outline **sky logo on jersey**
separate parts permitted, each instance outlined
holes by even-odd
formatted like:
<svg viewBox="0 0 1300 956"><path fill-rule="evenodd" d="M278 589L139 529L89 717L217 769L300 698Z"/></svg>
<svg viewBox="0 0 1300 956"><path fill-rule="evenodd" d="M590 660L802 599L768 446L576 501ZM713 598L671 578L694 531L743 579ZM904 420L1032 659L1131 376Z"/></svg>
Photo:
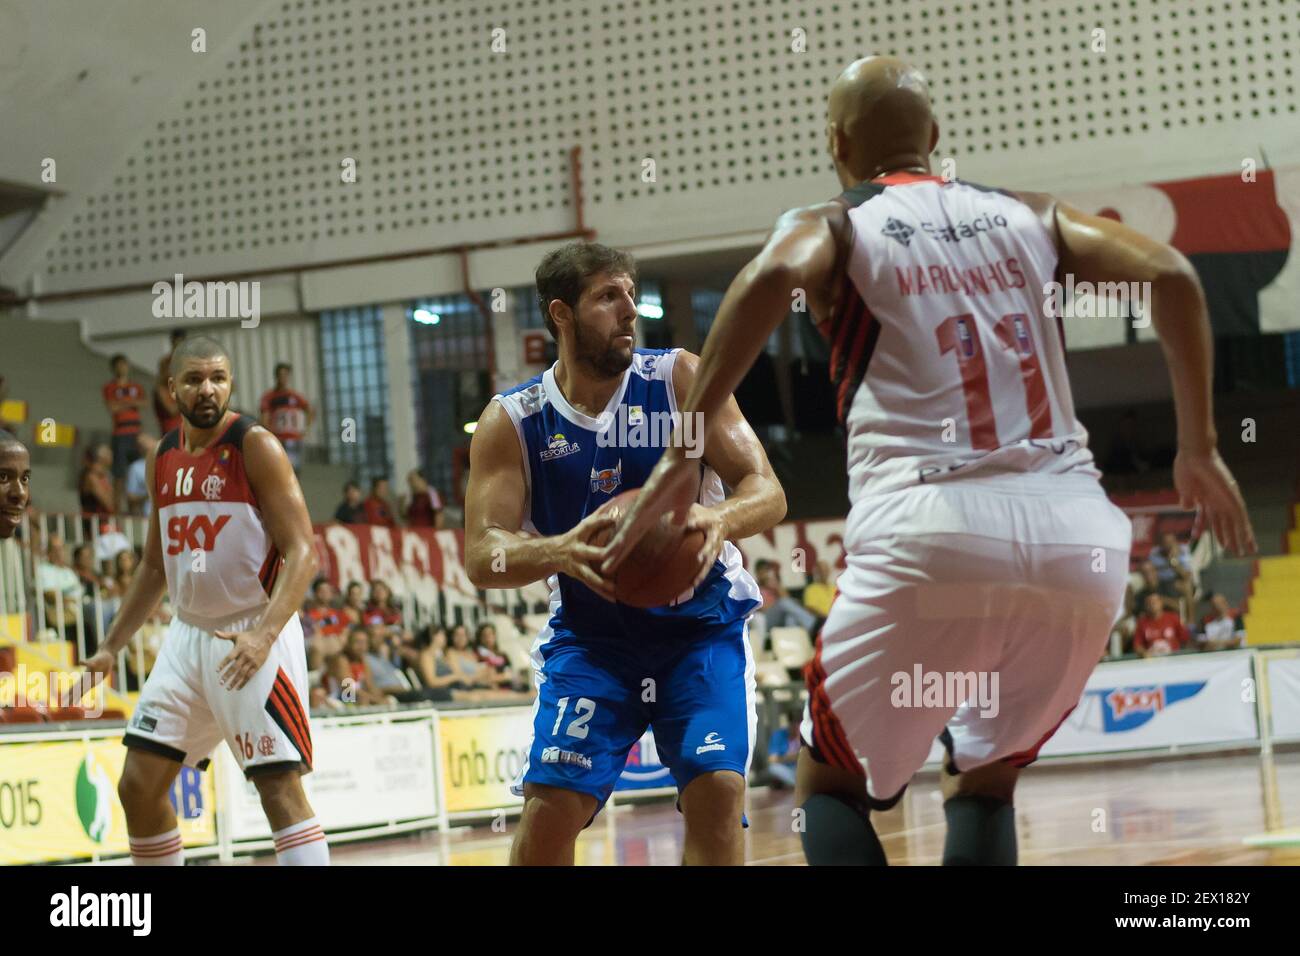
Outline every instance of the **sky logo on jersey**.
<svg viewBox="0 0 1300 956"><path fill-rule="evenodd" d="M593 467L590 474L592 492L602 492L606 494L612 494L621 484L621 458L615 467L598 470Z"/></svg>
<svg viewBox="0 0 1300 956"><path fill-rule="evenodd" d="M1088 690L1087 695L1098 697L1102 704L1103 733L1117 733L1133 730L1147 723L1158 713L1180 701L1192 698L1206 686L1206 681L1135 687L1126 687Z"/></svg>
<svg viewBox="0 0 1300 956"><path fill-rule="evenodd" d="M548 447L540 452L540 460L544 462L564 457L580 451L580 446L578 442L569 443L563 433L557 433L548 439Z"/></svg>
<svg viewBox="0 0 1300 956"><path fill-rule="evenodd" d="M906 247L910 245L910 239L916 230L900 220L889 217L882 232L885 236L896 240Z"/></svg>

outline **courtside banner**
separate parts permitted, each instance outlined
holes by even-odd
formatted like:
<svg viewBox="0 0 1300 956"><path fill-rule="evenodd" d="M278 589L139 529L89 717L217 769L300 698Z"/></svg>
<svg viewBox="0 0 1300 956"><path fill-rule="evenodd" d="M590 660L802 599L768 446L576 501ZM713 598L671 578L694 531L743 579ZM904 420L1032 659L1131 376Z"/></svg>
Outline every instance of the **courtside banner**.
<svg viewBox="0 0 1300 956"><path fill-rule="evenodd" d="M314 771L303 778L305 792L325 832L433 818L438 814L439 797L435 774L432 711L414 718L386 715L311 719ZM269 839L271 834L255 785L243 776L231 755L223 749L220 776L224 815L229 822L231 840Z"/></svg>
<svg viewBox="0 0 1300 956"><path fill-rule="evenodd" d="M503 707L458 711L439 711L439 735L441 742L441 776L446 809L449 814L483 812L522 806L523 800L511 794L509 787L526 762L532 738L533 707Z"/></svg>
<svg viewBox="0 0 1300 956"><path fill-rule="evenodd" d="M1266 653L1261 655L1266 661L1270 690L1270 701L1273 721L1271 731L1275 739L1300 739L1300 657L1272 657Z"/></svg>
<svg viewBox="0 0 1300 956"><path fill-rule="evenodd" d="M1090 678L1078 705L1040 752L1044 757L1150 748L1257 740L1256 695L1249 650L1109 663L1099 666Z"/></svg>
<svg viewBox="0 0 1300 956"><path fill-rule="evenodd" d="M626 765L615 784L615 791L621 792L653 789L676 786L668 768L662 764L656 748L652 730L647 730L640 740L630 749Z"/></svg>
<svg viewBox="0 0 1300 956"><path fill-rule="evenodd" d="M17 743L14 737L0 737L0 865L38 863L130 854L125 818L116 792L126 754L120 730L72 740ZM184 846L190 847L215 845L214 786L209 775L183 767L170 792L171 804L176 811Z"/></svg>

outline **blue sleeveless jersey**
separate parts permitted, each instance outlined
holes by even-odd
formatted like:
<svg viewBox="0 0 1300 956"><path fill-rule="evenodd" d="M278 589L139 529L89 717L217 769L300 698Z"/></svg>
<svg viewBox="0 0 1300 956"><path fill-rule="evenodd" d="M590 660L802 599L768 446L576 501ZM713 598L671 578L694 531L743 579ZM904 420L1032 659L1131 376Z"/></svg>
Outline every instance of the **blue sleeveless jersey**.
<svg viewBox="0 0 1300 956"><path fill-rule="evenodd" d="M565 532L620 493L644 484L663 452L677 408L672 380L673 364L681 350L638 350L608 406L598 419L570 407L554 379L554 367L493 399L501 404L514 423L523 455L527 485L524 530L547 537ZM549 581L554 628L595 639L645 635L690 637L745 618L760 602L760 593L732 542L727 542L701 586L680 596L669 606L645 610L608 602L568 575L554 574ZM701 458L702 479L699 503L716 504L725 498L723 483Z"/></svg>

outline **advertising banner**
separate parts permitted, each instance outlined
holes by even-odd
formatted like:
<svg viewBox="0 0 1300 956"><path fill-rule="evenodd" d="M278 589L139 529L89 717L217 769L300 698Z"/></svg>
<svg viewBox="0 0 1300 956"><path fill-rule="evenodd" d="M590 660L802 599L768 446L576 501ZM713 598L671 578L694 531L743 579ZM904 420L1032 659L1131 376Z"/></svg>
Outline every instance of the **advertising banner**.
<svg viewBox="0 0 1300 956"><path fill-rule="evenodd" d="M416 719L339 723L326 718L312 719L312 732L315 767L303 779L305 792L323 828L328 832L438 816L439 795L435 776L432 713ZM232 841L270 837L271 833L255 785L243 776L229 753L222 752L222 797L230 823Z"/></svg>
<svg viewBox="0 0 1300 956"><path fill-rule="evenodd" d="M0 738L0 865L83 859L96 855L129 854L125 817L116 791L127 751L118 735L97 739L23 743L13 743L14 738ZM215 845L214 786L210 775L183 767L170 793L185 847Z"/></svg>
<svg viewBox="0 0 1300 956"><path fill-rule="evenodd" d="M533 712L531 707L505 707L467 711L441 711L439 717L439 733L442 750L442 775L447 812L453 814L522 806L523 799L510 794L509 787L526 762L531 741Z"/></svg>
<svg viewBox="0 0 1300 956"><path fill-rule="evenodd" d="M1268 672L1272 718L1272 736L1281 739L1300 739L1300 657L1275 657L1266 654L1261 656L1265 659Z"/></svg>

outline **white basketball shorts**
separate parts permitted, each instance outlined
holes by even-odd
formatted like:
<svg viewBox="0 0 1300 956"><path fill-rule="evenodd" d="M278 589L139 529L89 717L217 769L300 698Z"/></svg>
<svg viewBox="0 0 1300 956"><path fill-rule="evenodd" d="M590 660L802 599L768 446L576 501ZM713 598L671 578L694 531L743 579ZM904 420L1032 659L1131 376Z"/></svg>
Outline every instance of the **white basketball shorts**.
<svg viewBox="0 0 1300 956"><path fill-rule="evenodd" d="M846 526L847 567L805 675L810 697L800 731L817 760L864 773L872 806L893 806L939 736L948 749L951 769L962 772L1003 759L1025 767L1077 703L1092 670L1102 656L1125 591L1131 540L1130 520L1106 498L1095 478L1030 474L948 481L877 496L854 505Z"/></svg>
<svg viewBox="0 0 1300 956"><path fill-rule="evenodd" d="M233 692L220 684L219 664L234 650L234 643L174 618L168 628L156 663L146 681L123 740L126 746L162 755L197 769L206 769L212 749L225 738L245 775L296 768L303 773L310 772L312 763L311 731L307 709L308 689L303 631L295 614L276 639L264 664L242 689Z"/></svg>

